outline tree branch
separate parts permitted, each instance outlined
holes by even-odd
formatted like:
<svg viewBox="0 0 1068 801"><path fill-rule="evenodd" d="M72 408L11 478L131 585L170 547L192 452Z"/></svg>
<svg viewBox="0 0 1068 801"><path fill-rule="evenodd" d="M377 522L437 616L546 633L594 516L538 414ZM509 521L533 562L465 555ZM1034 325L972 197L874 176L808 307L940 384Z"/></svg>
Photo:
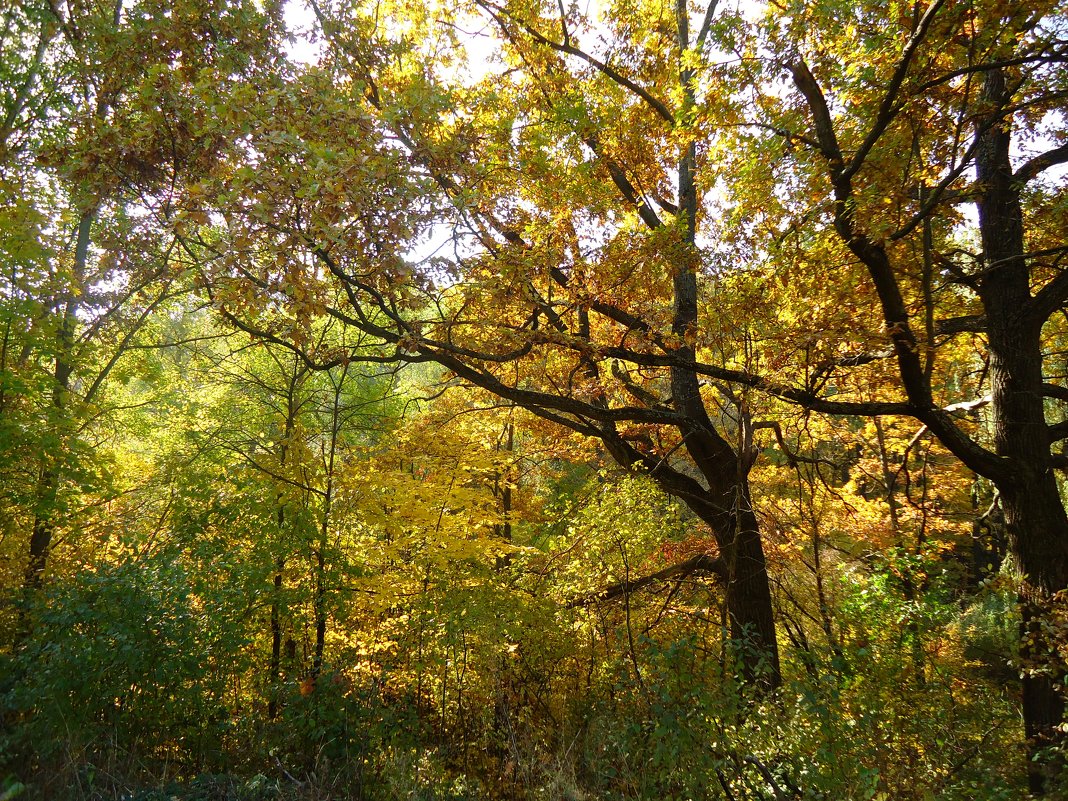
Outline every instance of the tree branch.
<svg viewBox="0 0 1068 801"><path fill-rule="evenodd" d="M630 205L637 208L639 215L644 223L652 230L659 229L663 224L656 212L647 201L632 184L619 164L609 157L603 154L600 143L595 136L590 136L585 139L585 143L604 164L608 170L613 182Z"/></svg>
<svg viewBox="0 0 1068 801"><path fill-rule="evenodd" d="M556 51L577 57L585 61L618 85L627 89L647 103L658 115L671 125L675 125L675 117L666 105L641 86L627 78L610 66L582 50L568 43L559 43L550 39L525 22L519 19L506 9L483 0L476 0L477 4L484 9L501 25L501 16L506 17L517 25L536 41L547 46Z"/></svg>
<svg viewBox="0 0 1068 801"><path fill-rule="evenodd" d="M1042 172L1050 167L1068 162L1068 142L1060 146L1032 158L1020 167L1013 175L1014 182L1021 186L1038 176Z"/></svg>
<svg viewBox="0 0 1068 801"><path fill-rule="evenodd" d="M901 58L890 79L871 129L843 172L842 177L848 179L853 177L859 171L868 155L897 113L898 94L920 44L923 42L935 16L943 5L944 0L934 0L920 20L915 31L904 48Z"/></svg>
<svg viewBox="0 0 1068 801"><path fill-rule="evenodd" d="M716 9L718 5L718 0L710 0L709 4L706 10L701 27L694 45L694 49L697 54L701 54L706 39L710 31Z"/></svg>
<svg viewBox="0 0 1068 801"><path fill-rule="evenodd" d="M1068 301L1068 269L1058 274L1044 285L1033 297L1027 305L1025 316L1031 319L1034 323L1041 324L1045 321Z"/></svg>
<svg viewBox="0 0 1068 801"><path fill-rule="evenodd" d="M676 578L681 580L695 573L703 573L713 575L723 580L727 579L727 567L721 559L707 554L698 554L686 560L669 566L646 576L631 580L627 580L611 584L603 590L568 601L567 608L574 608L587 606L593 603L611 600L634 592L650 585Z"/></svg>

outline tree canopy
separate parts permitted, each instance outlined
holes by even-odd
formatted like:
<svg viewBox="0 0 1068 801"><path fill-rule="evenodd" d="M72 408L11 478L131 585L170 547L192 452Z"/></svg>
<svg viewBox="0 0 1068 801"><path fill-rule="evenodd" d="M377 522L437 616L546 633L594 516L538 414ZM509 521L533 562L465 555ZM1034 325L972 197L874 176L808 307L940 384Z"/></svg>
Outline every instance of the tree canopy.
<svg viewBox="0 0 1068 801"><path fill-rule="evenodd" d="M1062 3L631 1L579 4L478 0L455 4L321 0L287 3L117 2L28 4L3 12L0 108L0 487L4 586L2 796L220 792L229 797L338 797L891 798L1056 796L1063 788L1068 576L1066 303L1068 17Z"/></svg>

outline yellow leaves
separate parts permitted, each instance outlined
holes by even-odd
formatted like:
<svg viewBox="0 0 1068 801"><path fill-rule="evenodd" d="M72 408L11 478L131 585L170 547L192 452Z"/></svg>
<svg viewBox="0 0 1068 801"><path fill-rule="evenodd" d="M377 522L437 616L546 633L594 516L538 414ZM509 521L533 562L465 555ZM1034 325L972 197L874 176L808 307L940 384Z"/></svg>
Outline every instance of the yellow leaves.
<svg viewBox="0 0 1068 801"><path fill-rule="evenodd" d="M383 595L377 603L388 604L388 598L398 591L415 591L423 576L433 576L435 584L441 577L487 567L512 547L494 537L495 527L503 521L495 491L502 487L501 464L492 452L453 431L426 431L414 420L407 430L398 432L389 446L363 461L347 464L338 477L338 507L349 518L360 522L349 530L368 572L380 578L368 578L364 583Z"/></svg>

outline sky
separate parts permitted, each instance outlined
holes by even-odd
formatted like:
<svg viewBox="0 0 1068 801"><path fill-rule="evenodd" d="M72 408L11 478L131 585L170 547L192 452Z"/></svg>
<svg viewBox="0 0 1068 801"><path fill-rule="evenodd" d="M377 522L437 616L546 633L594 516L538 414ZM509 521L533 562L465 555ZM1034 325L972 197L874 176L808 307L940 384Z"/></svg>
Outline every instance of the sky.
<svg viewBox="0 0 1068 801"><path fill-rule="evenodd" d="M317 25L315 17L309 5L303 0L287 0L284 9L284 18L287 29L295 36L286 46L286 52L290 59L298 63L305 64L315 63L322 54L322 47L320 43L311 41L309 34Z"/></svg>

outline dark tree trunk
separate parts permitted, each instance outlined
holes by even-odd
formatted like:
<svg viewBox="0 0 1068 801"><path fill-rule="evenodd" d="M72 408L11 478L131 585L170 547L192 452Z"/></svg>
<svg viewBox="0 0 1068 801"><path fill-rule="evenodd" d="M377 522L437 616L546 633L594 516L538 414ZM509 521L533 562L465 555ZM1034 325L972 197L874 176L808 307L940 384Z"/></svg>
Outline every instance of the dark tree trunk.
<svg viewBox="0 0 1068 801"><path fill-rule="evenodd" d="M681 220L683 245L672 279L673 297L672 333L681 341L674 354L681 365L670 368L673 407L690 422L680 430L691 458L709 485L708 508L695 508L694 501L686 501L713 529L725 567L726 600L731 637L737 645L743 678L773 690L781 683L774 613L767 567L757 520L751 504L747 461L749 454L736 452L713 424L702 397L696 366L696 351L690 341L698 329L698 275L701 258L696 245L698 201L696 145L691 141L682 150L679 161L678 208ZM689 39L685 1L677 0L680 49L686 50ZM688 107L693 101L692 73L684 69L680 75Z"/></svg>
<svg viewBox="0 0 1068 801"><path fill-rule="evenodd" d="M1019 187L1014 179L1010 159L1011 125L1000 109L988 118L978 137L977 172L982 191L978 207L986 271L980 288L988 329L995 451L1010 464L1007 478L994 479L1001 495L1010 549L1022 574L1021 607L1023 619L1022 660L1040 671L1026 671L1023 681L1023 713L1029 753L1029 782L1032 793L1042 795L1049 789L1049 774L1057 768L1039 754L1042 749L1065 740L1057 728L1063 719L1064 699L1054 688L1064 678L1061 671L1048 675L1053 646L1040 634L1053 594L1068 587L1068 521L1051 464L1043 397L1042 315L1033 308L1025 246ZM998 68L985 74L984 99L996 109L1005 108L1009 99L1003 72Z"/></svg>
<svg viewBox="0 0 1068 801"><path fill-rule="evenodd" d="M73 283L60 320L58 346L53 377L52 400L53 430L56 434L57 451L61 451L66 435L66 423L69 412L69 398L73 368L74 326L79 307L79 298L87 265L91 234L96 215L95 207L82 214L78 227L74 262ZM49 558L56 521L56 507L61 476L62 452L44 453L35 496L35 507L28 552L28 560L23 581L24 598L27 602L40 589ZM30 635L29 620L23 616L18 626L20 638Z"/></svg>
<svg viewBox="0 0 1068 801"><path fill-rule="evenodd" d="M731 637L743 650L743 674L748 680L773 688L779 686L781 679L770 583L760 534L754 513L747 507L736 514L734 541L722 550L727 571L726 584L726 603L731 629ZM742 486L739 493L748 501L748 486Z"/></svg>
<svg viewBox="0 0 1068 801"><path fill-rule="evenodd" d="M35 507L29 547L29 557L24 577L24 590L28 597L41 587L50 551L55 525L56 508L60 478L61 453L54 452L43 454L44 464L39 475L35 496ZM62 429L68 410L68 398L72 370L69 351L73 334L73 320L75 309L69 306L62 323L60 335L60 352L55 366L52 408L56 418L54 425ZM61 444L64 438L62 430L58 439Z"/></svg>
<svg viewBox="0 0 1068 801"><path fill-rule="evenodd" d="M282 636L281 597L283 582L284 559L279 558L276 565L276 571L273 582L273 592L270 613L270 627L272 640L268 676L268 719L272 720L277 717L282 676L281 669ZM279 513L280 523L284 513L281 509Z"/></svg>
<svg viewBox="0 0 1068 801"><path fill-rule="evenodd" d="M852 182L865 163L866 150L849 154L840 147L831 106L808 66L800 59L790 67L795 84L808 104L819 148L826 161L835 200L835 227L841 239L866 266L880 300L888 336L894 344L900 380L913 413L969 468L994 482L1001 495L1010 550L1021 573L1021 604L1024 632L1021 656L1039 670L1028 672L1024 679L1023 712L1028 739L1031 792L1041 796L1051 789L1049 778L1059 766L1040 751L1047 745L1061 745L1064 702L1055 689L1066 676L1053 647L1041 634L1056 593L1068 589L1068 520L1052 470L1050 432L1044 416L1042 328L1049 316L1062 307L1067 296L1063 274L1032 295L1032 278L1025 240L1021 187L1038 173L1023 169L1014 175L1012 162L1013 108L1018 108L1026 81L1015 78L1011 88L998 61L1013 62L1009 43L1005 52L983 54L991 60L982 68L982 92L970 117L975 123L974 156L982 262L972 275L960 275L963 284L977 291L982 303L989 354L994 453L968 435L933 400L930 360L921 362L923 346L910 329L910 308L899 282L903 272L893 264L884 243L870 238L855 217L858 206ZM918 45L941 4L931 4L911 40ZM1056 150L1038 165L1038 171L1064 160ZM886 128L877 123L866 141L873 147ZM893 85L886 99L900 103L899 84ZM895 75L903 81L910 65L904 60ZM934 328L928 309L926 328L929 342ZM933 210L920 213L927 220ZM1038 16L1026 24L1038 25ZM895 113L885 116L887 126Z"/></svg>
<svg viewBox="0 0 1068 801"><path fill-rule="evenodd" d="M54 463L50 463L42 470L38 480L36 495L36 507L29 546L29 558L24 577L24 590L30 595L40 589L49 554L55 525L54 520L55 507L58 496L59 470Z"/></svg>
<svg viewBox="0 0 1068 801"><path fill-rule="evenodd" d="M321 673L323 665L327 624L325 573L325 551L326 547L325 524L324 525L324 535L321 539L316 554L316 570L314 608L315 624L315 638L311 676L313 680L317 679Z"/></svg>
<svg viewBox="0 0 1068 801"><path fill-rule="evenodd" d="M710 494L714 501L714 510L702 509L695 510L713 529L719 548L731 640L735 642L742 675L749 682L771 689L778 687L781 682L776 630L769 576L758 523L750 501L748 481L744 476L723 488L713 489Z"/></svg>
<svg viewBox="0 0 1068 801"><path fill-rule="evenodd" d="M283 604L282 591L284 586L286 515L286 499L280 491L277 499L278 507L276 516L279 554L276 560L270 616L270 624L272 643L268 674L268 717L273 720L277 716L283 676L281 655L283 631ZM294 371L289 377L285 395L286 413L279 452L279 464L284 468L287 463L289 441L295 429L299 410L297 392L307 371L294 356Z"/></svg>
<svg viewBox="0 0 1068 801"><path fill-rule="evenodd" d="M1064 717L1064 697L1057 687L1063 684L1064 674L1058 664L1050 674L1051 665L1058 643L1051 642L1046 633L1052 595L1068 585L1068 523L1052 473L1035 476L1033 481L1020 481L1015 487L1001 489L1010 546L1023 578L1020 602L1022 617L1020 657L1024 669L1022 707L1028 750L1029 788L1034 795L1041 795L1051 789L1050 778L1061 770L1062 760L1050 760L1041 752L1051 746L1064 745L1064 734L1058 728ZM1024 474L1038 471L1020 471Z"/></svg>
<svg viewBox="0 0 1068 801"><path fill-rule="evenodd" d="M738 645L735 652L743 679L763 689L774 689L781 684L777 639L770 580L757 518L751 504L746 464L710 424L702 427L693 427L683 431L689 454L708 484L707 488L691 476L668 465L661 459L645 458L618 437L606 436L603 441L616 461L632 470L636 463L667 493L678 498L712 530L719 552L718 557L702 556L688 568L715 573L723 583L730 638ZM617 585L622 593L647 582L640 579ZM682 563L659 575L674 575L687 564Z"/></svg>

